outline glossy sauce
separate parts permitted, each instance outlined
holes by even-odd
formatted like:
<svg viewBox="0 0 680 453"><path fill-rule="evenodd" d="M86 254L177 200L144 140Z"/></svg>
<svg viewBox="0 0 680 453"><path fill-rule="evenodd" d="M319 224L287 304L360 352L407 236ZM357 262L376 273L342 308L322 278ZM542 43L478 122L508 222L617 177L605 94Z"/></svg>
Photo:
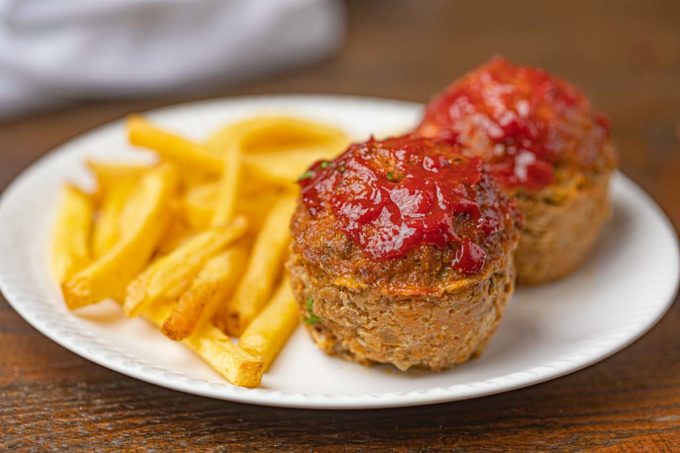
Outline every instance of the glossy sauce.
<svg viewBox="0 0 680 453"><path fill-rule="evenodd" d="M338 221L338 227L372 259L381 260L396 258L421 245L429 245L442 248L452 245L455 249L455 257L451 265L462 273L474 273L482 270L485 260L484 241L502 228L510 208L505 198L501 199L497 190L482 168L480 158L462 156L457 146L441 141L408 136L381 141L371 140L353 145L333 162L323 161L315 163L300 181L303 203L313 217L331 212Z"/></svg>
<svg viewBox="0 0 680 453"><path fill-rule="evenodd" d="M594 163L608 138L608 124L605 118L593 111L589 102L575 87L539 69L515 66L501 58L494 58L490 62L454 83L428 105L422 122L416 131L420 135L444 139L456 143L483 157L486 170L506 188L524 187L530 190L540 189L554 182L554 163L564 161L587 167Z"/></svg>

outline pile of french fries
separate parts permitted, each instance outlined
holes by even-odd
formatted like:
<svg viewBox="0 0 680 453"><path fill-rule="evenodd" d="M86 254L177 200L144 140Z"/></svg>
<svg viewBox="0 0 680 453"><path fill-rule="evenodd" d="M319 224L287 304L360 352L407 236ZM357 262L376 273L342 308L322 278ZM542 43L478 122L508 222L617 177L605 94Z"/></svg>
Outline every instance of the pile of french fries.
<svg viewBox="0 0 680 453"><path fill-rule="evenodd" d="M96 190L90 194L68 183L61 192L53 237L52 264L68 309L75 309L109 299L119 302L127 316L142 316L157 326L166 337L184 343L232 384L256 388L297 324L299 310L291 292L283 264L287 256L290 237L288 226L297 198L296 180L315 160L332 158L345 148L349 140L343 132L327 125L289 117L256 117L223 127L202 143L159 128L139 115L127 119L127 132L130 144L153 151L159 159L151 165L90 161L86 163L96 179Z"/></svg>

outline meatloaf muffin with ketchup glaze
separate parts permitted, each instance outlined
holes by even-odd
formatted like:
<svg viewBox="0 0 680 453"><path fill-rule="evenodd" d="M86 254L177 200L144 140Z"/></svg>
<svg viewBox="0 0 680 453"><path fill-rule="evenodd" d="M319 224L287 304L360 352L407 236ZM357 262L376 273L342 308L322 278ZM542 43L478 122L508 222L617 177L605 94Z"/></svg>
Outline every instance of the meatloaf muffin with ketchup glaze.
<svg viewBox="0 0 680 453"><path fill-rule="evenodd" d="M616 164L615 154L609 140L607 120L594 111L588 99L573 86L539 69L516 66L501 58L494 58L490 62L468 74L451 85L428 105L423 119L416 133L421 136L436 137L458 143L467 151L484 158L486 169L517 202L525 220L515 258L519 283L538 283L562 277L578 267L591 248L610 211L608 189L610 175Z"/></svg>
<svg viewBox="0 0 680 453"><path fill-rule="evenodd" d="M466 361L482 351L496 328L514 288L514 271L512 255L518 241L520 217L514 204L485 172L480 159L462 155L457 146L438 140L407 136L353 145L335 160L318 162L300 179L301 198L291 223L293 239L288 267L293 288L307 328L320 349L362 363L391 363L403 371L413 366L441 370Z"/></svg>

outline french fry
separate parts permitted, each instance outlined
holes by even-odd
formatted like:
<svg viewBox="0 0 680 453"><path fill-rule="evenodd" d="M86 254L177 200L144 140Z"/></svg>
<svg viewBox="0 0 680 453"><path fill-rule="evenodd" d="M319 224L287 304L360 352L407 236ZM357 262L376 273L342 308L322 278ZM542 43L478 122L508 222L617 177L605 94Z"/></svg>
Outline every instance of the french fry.
<svg viewBox="0 0 680 453"><path fill-rule="evenodd" d="M259 386L264 372L264 364L262 359L251 355L232 342L230 338L225 335L210 323L206 323L201 330L184 341L187 345L220 374L233 384L240 386L252 388Z"/></svg>
<svg viewBox="0 0 680 453"><path fill-rule="evenodd" d="M214 201L217 195L218 187L218 182L205 183L207 184L198 185L188 188L184 196L187 202L197 203L203 205L214 205Z"/></svg>
<svg viewBox="0 0 680 453"><path fill-rule="evenodd" d="M141 177L152 168L150 165L88 160L85 165L93 172L97 182L96 198L99 202L99 210L92 234L92 251L94 258L99 257L112 248L119 239L120 235L120 217L128 198L137 185Z"/></svg>
<svg viewBox="0 0 680 453"><path fill-rule="evenodd" d="M244 217L237 217L229 226L217 227L198 234L185 242L168 254L159 258L152 263L128 285L123 306L124 311L127 316L136 316L147 305L158 300L173 300L177 298L188 288L193 278L197 275L208 259L218 253L227 246L238 239L246 232L247 222Z"/></svg>
<svg viewBox="0 0 680 453"><path fill-rule="evenodd" d="M169 220L169 212L168 203L174 193L176 186L176 175L174 167L168 164L163 164L151 170L143 177L121 213L121 224L125 226L119 240L113 248L67 280L61 286L67 306L72 309L84 306L107 298L122 299L126 286L147 263L166 228Z"/></svg>
<svg viewBox="0 0 680 453"><path fill-rule="evenodd" d="M89 159L85 161L86 167L91 170L98 182L102 183L107 187L118 182L122 178L128 178L137 179L153 168L153 165L145 164L134 164L115 161L104 161Z"/></svg>
<svg viewBox="0 0 680 453"><path fill-rule="evenodd" d="M193 228L184 216L184 211L182 208L181 198L175 197L169 201L169 207L171 214L171 219L167 229L160 241L157 251L156 257L167 254L178 247L196 234L198 230Z"/></svg>
<svg viewBox="0 0 680 453"><path fill-rule="evenodd" d="M235 214L241 177L241 153L238 146L230 146L225 151L223 157L223 169L221 178L218 184L214 216L212 219L212 226L218 226L228 224Z"/></svg>
<svg viewBox="0 0 680 453"><path fill-rule="evenodd" d="M315 162L319 160L333 159L345 148L329 147L325 148L307 149L292 149L284 153L280 152L271 152L255 154L247 156L244 160L244 164L248 170L254 174L259 178L273 184L278 185L294 184L301 175Z"/></svg>
<svg viewBox="0 0 680 453"><path fill-rule="evenodd" d="M215 215L215 211L217 188L217 183L209 183L187 189L181 200L181 206L183 211L183 215L189 225L196 230L207 228Z"/></svg>
<svg viewBox="0 0 680 453"><path fill-rule="evenodd" d="M208 142L213 149L227 149L234 141L238 143L244 155L248 156L262 152L286 152L296 149L315 148L322 147L341 148L349 142L348 138L341 130L325 124L293 117L275 116L271 117L259 117L249 118L222 128L211 136Z"/></svg>
<svg viewBox="0 0 680 453"><path fill-rule="evenodd" d="M264 187L259 183L252 188L250 182L242 177L238 195L236 213L244 215L248 220L250 230L255 231L259 230L272 206L282 195L282 190L271 187ZM208 227L215 213L217 190L218 183L208 183L188 189L181 200L181 204L184 216L191 228L198 230Z"/></svg>
<svg viewBox="0 0 680 453"><path fill-rule="evenodd" d="M150 170L153 166L144 164L131 164L115 162L92 160L87 160L86 165L92 172L97 182L97 188L95 195L98 201L103 202L102 200L109 191L121 185L128 186L134 186L144 174Z"/></svg>
<svg viewBox="0 0 680 453"><path fill-rule="evenodd" d="M240 199L238 212L244 215L249 219L249 223L252 231L259 231L264 223L273 205L282 197L282 193L279 191L268 190L264 189L258 195L242 195Z"/></svg>
<svg viewBox="0 0 680 453"><path fill-rule="evenodd" d="M295 207L295 198L290 196L280 198L272 208L265 222L256 239L248 261L244 275L237 288L231 301L218 312L215 319L216 324L227 333L233 336L239 336L266 303L272 291L272 286L282 270L282 262L291 237L288 228L289 221Z"/></svg>
<svg viewBox="0 0 680 453"><path fill-rule="evenodd" d="M88 264L90 260L90 249L89 245L94 209L92 200L84 193L72 185L65 185L60 196L57 209L56 221L52 241L52 267L57 281L61 284Z"/></svg>
<svg viewBox="0 0 680 453"><path fill-rule="evenodd" d="M264 192L281 192L282 187L279 183L274 183L255 172L245 163L242 154L242 170L243 174L241 182L240 193L241 197L250 198L256 198ZM287 189L288 185L285 186Z"/></svg>
<svg viewBox="0 0 680 453"><path fill-rule="evenodd" d="M212 317L219 304L225 300L233 290L240 275L246 258L246 249L241 246L234 246L209 259L188 288L182 295L161 328L162 332L171 339L179 341L189 337L198 327L202 325Z"/></svg>
<svg viewBox="0 0 680 453"><path fill-rule="evenodd" d="M152 149L163 158L180 163L190 169L213 174L219 174L232 166L224 164L219 155L230 152L235 153L234 148L238 148L241 152L243 163L256 175L276 184L291 184L314 161L335 156L346 147L349 141L346 135L338 129L313 122L292 118L282 117L249 119L227 127L217 132L204 144L199 143L168 132L153 125L141 116L130 116L127 123L129 139L132 144Z"/></svg>
<svg viewBox="0 0 680 453"><path fill-rule="evenodd" d="M266 373L269 369L272 363L287 340L298 324L299 318L299 309L291 290L288 279L285 275L276 291L267 305L248 326L239 339L239 346L246 351L257 357L263 358Z"/></svg>
<svg viewBox="0 0 680 453"><path fill-rule="evenodd" d="M92 236L92 249L94 257L101 256L115 245L119 239L120 235L120 223L119 219L128 199L134 190L139 179L124 178L117 183L113 183L103 192L102 197L100 210L94 228Z"/></svg>
<svg viewBox="0 0 680 453"><path fill-rule="evenodd" d="M127 120L128 137L131 144L153 150L162 158L179 164L184 168L215 174L220 174L223 166L223 160L219 154L211 153L206 146L156 127L140 115L130 115Z"/></svg>
<svg viewBox="0 0 680 453"><path fill-rule="evenodd" d="M197 170L188 169L188 171L180 172L179 185L180 189L183 193L194 187L216 182L215 181L217 175L213 173L199 171Z"/></svg>
<svg viewBox="0 0 680 453"><path fill-rule="evenodd" d="M166 231L161 240L158 247L157 252L159 256L166 255L179 247L196 234L196 230L194 229L181 218L176 215L172 219L169 226Z"/></svg>
<svg viewBox="0 0 680 453"><path fill-rule="evenodd" d="M222 376L234 385L252 388L259 386L261 382L264 370L264 364L261 358L253 356L235 344L218 329L209 323L206 323L189 337L183 340L183 344L192 350ZM142 313L144 317L160 328L171 309L168 303L157 303L146 307Z"/></svg>
<svg viewBox="0 0 680 453"><path fill-rule="evenodd" d="M236 144L242 151L244 167L259 179L278 185L292 184L316 160L333 158L345 149L349 142L348 137L338 129L318 123L290 117L257 117L242 121L226 127L213 134L206 144L211 148L218 150L228 150Z"/></svg>

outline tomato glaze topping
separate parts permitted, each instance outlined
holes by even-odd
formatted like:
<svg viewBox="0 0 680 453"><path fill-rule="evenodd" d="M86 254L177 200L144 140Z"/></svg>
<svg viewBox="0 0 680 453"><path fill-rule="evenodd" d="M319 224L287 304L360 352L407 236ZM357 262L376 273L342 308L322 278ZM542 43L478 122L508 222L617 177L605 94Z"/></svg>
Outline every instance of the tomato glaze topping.
<svg viewBox="0 0 680 453"><path fill-rule="evenodd" d="M506 188L523 187L530 190L540 189L554 182L554 163L559 162L571 162L587 168L593 165L608 139L608 122L602 115L594 112L588 100L574 87L540 69L516 66L497 56L489 62L451 85L428 105L422 122L417 130L417 134L430 137L437 137L457 143L483 157L486 170Z"/></svg>
<svg viewBox="0 0 680 453"><path fill-rule="evenodd" d="M462 156L458 146L438 140L408 136L378 141L372 138L365 143L355 144L333 161L321 161L314 164L300 179L303 203L313 217L331 212L338 221L338 227L373 260L396 258L421 245L429 245L441 248L452 246L456 252L451 266L463 273L477 273L483 268L486 255L483 245L488 238L503 228L506 217L514 207L498 190L488 175L482 170L481 158Z"/></svg>

